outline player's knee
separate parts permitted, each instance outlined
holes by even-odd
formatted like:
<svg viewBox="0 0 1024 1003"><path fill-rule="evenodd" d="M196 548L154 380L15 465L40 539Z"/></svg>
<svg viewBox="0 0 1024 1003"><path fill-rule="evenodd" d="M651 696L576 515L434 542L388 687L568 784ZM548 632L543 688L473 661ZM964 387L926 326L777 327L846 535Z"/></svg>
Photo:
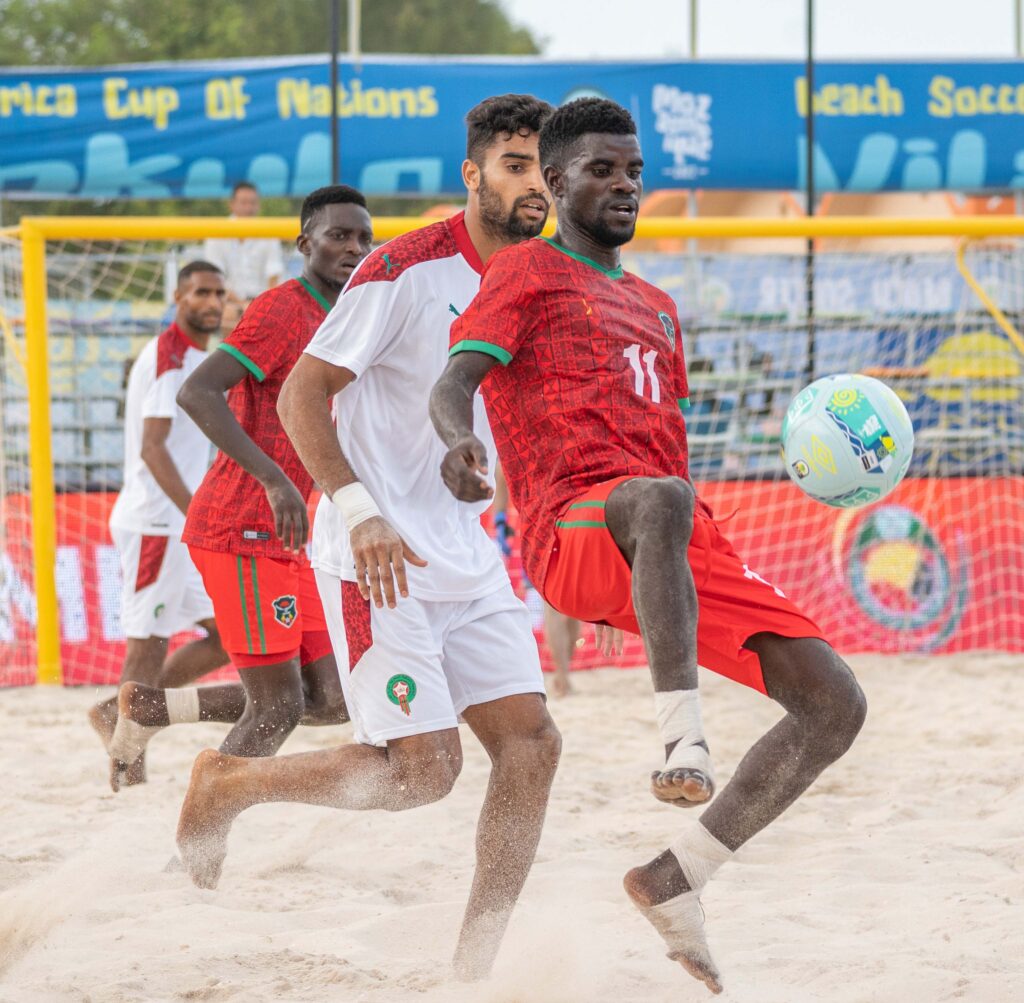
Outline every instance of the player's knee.
<svg viewBox="0 0 1024 1003"><path fill-rule="evenodd" d="M642 521L645 525L667 529L677 533L684 533L688 536L691 531L696 503L695 493L691 485L681 478L673 477L651 479L645 485L642 493L641 506Z"/></svg>
<svg viewBox="0 0 1024 1003"><path fill-rule="evenodd" d="M867 702L864 692L850 670L838 657L833 655L833 663L823 675L812 705L811 722L815 738L815 746L823 756L834 762L850 748L863 726L867 712Z"/></svg>
<svg viewBox="0 0 1024 1003"><path fill-rule="evenodd" d="M518 759L519 755L534 768L551 774L555 772L560 758L562 743L561 734L554 722L548 715L545 720L529 733L521 738L515 754Z"/></svg>
<svg viewBox="0 0 1024 1003"><path fill-rule="evenodd" d="M392 789L396 794L390 807L394 810L403 810L428 804L442 799L450 793L461 772L463 761L461 747L458 743L443 742L435 746L402 751L391 757L394 772Z"/></svg>
<svg viewBox="0 0 1024 1003"><path fill-rule="evenodd" d="M305 708L305 703L301 687L292 687L275 694L271 700L251 705L251 712L260 731L270 734L287 734L294 730L301 721Z"/></svg>

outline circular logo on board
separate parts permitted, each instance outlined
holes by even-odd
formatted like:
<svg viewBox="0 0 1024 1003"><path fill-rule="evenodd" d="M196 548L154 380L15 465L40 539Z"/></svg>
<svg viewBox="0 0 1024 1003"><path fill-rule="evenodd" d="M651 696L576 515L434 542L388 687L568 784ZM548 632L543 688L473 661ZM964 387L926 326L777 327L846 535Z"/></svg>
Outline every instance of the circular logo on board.
<svg viewBox="0 0 1024 1003"><path fill-rule="evenodd" d="M902 505L884 505L860 514L852 513L836 525L836 554L845 554L846 577L857 605L871 620L893 631L919 634L912 646L917 650L932 650L947 641L960 622L966 609L969 593L966 554L959 552L953 553L919 514Z"/></svg>

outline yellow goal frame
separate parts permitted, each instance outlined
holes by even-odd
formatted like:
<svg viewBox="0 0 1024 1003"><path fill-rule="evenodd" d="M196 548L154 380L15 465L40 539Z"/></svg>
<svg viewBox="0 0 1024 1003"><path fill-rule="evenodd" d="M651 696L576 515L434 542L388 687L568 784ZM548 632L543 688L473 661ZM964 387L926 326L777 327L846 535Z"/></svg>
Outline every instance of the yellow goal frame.
<svg viewBox="0 0 1024 1003"><path fill-rule="evenodd" d="M184 240L217 237L293 239L297 234L297 220L288 217L237 219L202 217L36 217L23 217L19 225L3 232L20 239L22 252L26 371L28 393L32 538L37 618L37 681L44 684L61 684L60 631L55 572L56 552L56 506L51 442L50 379L48 351L46 249L47 240ZM995 237L1024 237L1024 218L1013 216L970 216L947 218L836 217L781 219L747 217L641 218L637 227L636 238L710 239L714 238L959 237L969 241ZM374 219L375 237L379 242L435 221L425 217L387 217ZM959 254L958 263L964 278L1023 354L1024 341L972 278Z"/></svg>

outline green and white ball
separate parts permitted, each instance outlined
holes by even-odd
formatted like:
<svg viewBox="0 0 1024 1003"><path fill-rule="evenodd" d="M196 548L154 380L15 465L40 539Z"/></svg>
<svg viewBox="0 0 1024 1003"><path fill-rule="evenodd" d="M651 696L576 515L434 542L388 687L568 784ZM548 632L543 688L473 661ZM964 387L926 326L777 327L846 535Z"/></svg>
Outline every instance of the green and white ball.
<svg viewBox="0 0 1024 1003"><path fill-rule="evenodd" d="M876 502L890 493L904 477L912 459L914 440L913 426L905 406L892 389L874 378L852 374L842 374L821 378L800 391L788 408L782 425L782 447L787 473L802 491L815 500L836 508L855 508Z"/></svg>

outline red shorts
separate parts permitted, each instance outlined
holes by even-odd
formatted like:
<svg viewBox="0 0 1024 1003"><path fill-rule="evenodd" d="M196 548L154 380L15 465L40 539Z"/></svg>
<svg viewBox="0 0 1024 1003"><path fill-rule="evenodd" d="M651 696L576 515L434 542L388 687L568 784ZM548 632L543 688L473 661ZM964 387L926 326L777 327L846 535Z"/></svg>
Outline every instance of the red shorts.
<svg viewBox="0 0 1024 1003"><path fill-rule="evenodd" d="M189 553L213 602L215 619L223 645L237 668L276 664L299 656L301 665L306 665L332 652L327 627L312 569L299 561L212 551L190 546Z"/></svg>
<svg viewBox="0 0 1024 1003"><path fill-rule="evenodd" d="M765 631L792 638L823 637L819 628L780 591L744 565L710 516L698 506L688 555L698 594L699 612L697 636L698 664L765 694L766 690L758 655L743 645L753 635ZM605 524L604 505L613 488L632 477L620 477L595 486L566 507L556 524L555 542L546 572L544 598L559 611L586 622L603 622L627 631L640 634L632 599L631 570Z"/></svg>

